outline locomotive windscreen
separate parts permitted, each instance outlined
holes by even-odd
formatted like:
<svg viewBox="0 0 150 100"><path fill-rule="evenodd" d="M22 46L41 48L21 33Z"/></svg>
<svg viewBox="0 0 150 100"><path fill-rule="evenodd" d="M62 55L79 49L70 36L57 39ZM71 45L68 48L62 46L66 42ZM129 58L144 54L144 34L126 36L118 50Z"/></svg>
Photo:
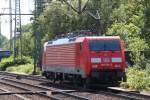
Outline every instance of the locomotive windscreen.
<svg viewBox="0 0 150 100"><path fill-rule="evenodd" d="M90 51L119 51L120 49L120 44L119 40L91 40L89 44Z"/></svg>

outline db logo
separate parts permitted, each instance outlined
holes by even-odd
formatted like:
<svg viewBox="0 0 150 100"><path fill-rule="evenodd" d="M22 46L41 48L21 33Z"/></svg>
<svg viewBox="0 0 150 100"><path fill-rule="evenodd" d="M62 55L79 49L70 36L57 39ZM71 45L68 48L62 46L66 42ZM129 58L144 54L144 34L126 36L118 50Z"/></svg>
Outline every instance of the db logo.
<svg viewBox="0 0 150 100"><path fill-rule="evenodd" d="M110 59L108 58L103 58L103 62L110 62Z"/></svg>

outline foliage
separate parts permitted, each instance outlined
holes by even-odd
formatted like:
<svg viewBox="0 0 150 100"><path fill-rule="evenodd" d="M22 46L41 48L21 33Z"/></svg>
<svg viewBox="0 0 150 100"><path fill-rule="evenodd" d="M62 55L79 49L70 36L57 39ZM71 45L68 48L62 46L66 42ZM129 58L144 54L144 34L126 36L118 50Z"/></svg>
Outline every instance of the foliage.
<svg viewBox="0 0 150 100"><path fill-rule="evenodd" d="M0 48L4 48L3 47L8 41L8 39L2 35L0 33Z"/></svg>
<svg viewBox="0 0 150 100"><path fill-rule="evenodd" d="M121 36L121 38L125 40L126 45L126 49L132 51L131 57L135 65L141 68L145 67L145 58L141 51L145 50L149 48L148 44L145 39L144 40L142 35L145 35L142 33L142 29L144 26L144 4L143 6L142 1L133 0L130 2L128 2L124 4L121 4L119 8L114 10L111 16L111 21L112 19L113 23L110 28L108 28L107 36L108 35L117 35Z"/></svg>
<svg viewBox="0 0 150 100"><path fill-rule="evenodd" d="M29 63L22 65L18 65L14 67L15 66L11 66L6 69L6 71L19 73L28 74L32 74L33 70L33 65L34 67L33 63ZM41 72L39 68L38 67L36 75L37 74L41 74Z"/></svg>
<svg viewBox="0 0 150 100"><path fill-rule="evenodd" d="M107 35L111 35L116 36L116 35L121 37L126 43L126 47L128 48L128 44L129 40L135 37L138 37L138 35L140 32L140 28L139 28L132 23L128 24L124 23L115 23L110 27L112 28L108 28L108 30Z"/></svg>
<svg viewBox="0 0 150 100"><path fill-rule="evenodd" d="M24 65L20 65L13 67L15 66L10 66L10 67L6 69L6 71L13 72L22 73L31 74L33 70L32 71L33 67L33 64L26 64Z"/></svg>
<svg viewBox="0 0 150 100"><path fill-rule="evenodd" d="M141 71L135 68L131 69L133 68L129 69L128 70L127 75L128 79L127 80L127 85L128 83L130 87L134 89L142 89L146 88L146 85L149 81L145 79L146 75L144 72L145 71Z"/></svg>
<svg viewBox="0 0 150 100"><path fill-rule="evenodd" d="M38 22L39 26L40 31L41 29L43 42L53 38L57 35L60 35L68 32L82 30L91 30L96 29L97 21L95 20L91 17L86 14L88 13L83 13L79 15L71 9L66 5L55 1L56 2L52 2L52 6L47 7L45 11L43 13L39 18Z"/></svg>
<svg viewBox="0 0 150 100"><path fill-rule="evenodd" d="M24 56L28 56L33 57L34 47L34 37L32 25L30 22L29 24L23 25L22 28L22 35L21 35L17 36L16 41L16 49L17 53L19 53L21 46L20 47L21 44L19 43L22 43L22 55ZM14 48L13 47L12 45L11 47L13 48L10 49L10 42L12 42L13 44L14 38L13 38L7 42L3 47L3 48L7 50L12 50L12 52ZM22 42L20 40L20 36L21 36Z"/></svg>
<svg viewBox="0 0 150 100"><path fill-rule="evenodd" d="M145 51L143 50L148 49L148 45L145 41L144 39L140 39L139 37L135 37L129 40L129 48L128 46L129 50L131 50L132 51L131 58L135 65L140 68L145 68L146 60L145 56L143 55L145 54L140 51Z"/></svg>
<svg viewBox="0 0 150 100"><path fill-rule="evenodd" d="M23 57L22 61L21 59L18 59L15 63L13 60L13 56L10 56L12 57L2 59L1 63L0 64L0 69L1 71L5 71L7 67L20 65L29 63L33 62L31 58L27 57Z"/></svg>
<svg viewBox="0 0 150 100"><path fill-rule="evenodd" d="M138 90L147 89L145 88L150 87L150 77L149 76L150 74L148 74L147 75L146 70L140 70L136 68L138 67L133 66L135 67L129 68L128 67L127 74L127 82L126 83L122 83L123 88L124 87L127 87L131 89L135 89Z"/></svg>
<svg viewBox="0 0 150 100"><path fill-rule="evenodd" d="M53 3L53 5L47 8L44 12L39 18L39 22L38 22L40 30L41 30L43 38L43 41L53 38L54 35L56 34L56 35L66 32L68 27L69 27L69 26L68 22L67 22L69 18L68 17L70 16L67 16L67 12L66 12L67 10L62 9L65 7L67 6L65 6L60 3L56 2L57 3Z"/></svg>
<svg viewBox="0 0 150 100"><path fill-rule="evenodd" d="M77 13L65 4L61 2L57 1L53 1L51 4L51 6L48 6L41 15L37 21L38 26L39 25L37 29L42 33L42 42L44 42L55 37L57 35L63 34L69 32L81 30L92 30L103 33L103 35L106 31L106 30L111 24L110 16L113 11L113 9L118 8L118 7L121 2L121 0L111 1L110 3L110 0L96 0L92 1L92 0L87 4L87 10L82 13L79 14ZM87 12L90 12L96 16L97 10L100 10L101 20L101 21L94 18ZM70 1L73 7L75 8L78 6L76 0L71 0L73 1ZM87 0L82 0L82 9L88 0Z"/></svg>
<svg viewBox="0 0 150 100"><path fill-rule="evenodd" d="M2 59L1 63L0 64L0 69L1 71L5 71L5 69L9 66L13 65L14 64L13 61L13 57L11 56L12 57Z"/></svg>
<svg viewBox="0 0 150 100"><path fill-rule="evenodd" d="M23 56L28 56L33 57L34 47L34 40L31 33L30 32L26 32L22 34L22 41L23 41L22 45L23 53L22 51Z"/></svg>
<svg viewBox="0 0 150 100"><path fill-rule="evenodd" d="M137 3L136 0L133 0L132 2L124 4L121 4L119 8L114 10L112 13L111 18L111 19L113 23L109 29L108 27L108 31L107 34L112 35L120 35L122 37L127 37L122 39L125 39L127 42L129 39L129 37L131 37L130 39L135 37L140 36L141 32L142 32L141 30L144 26L144 8L142 4L141 3Z"/></svg>
<svg viewBox="0 0 150 100"><path fill-rule="evenodd" d="M23 25L22 28L22 36L21 34L22 44L22 51L23 49L22 54L24 56L28 56L33 57L34 52L33 54L34 50L34 43L33 30L32 25L30 22L29 24ZM20 39L19 40L20 37L18 37L17 42L17 47L19 45Z"/></svg>
<svg viewBox="0 0 150 100"><path fill-rule="evenodd" d="M142 31L143 29L142 33L143 33L142 37L145 38L149 45L150 45L150 38L149 40L150 36L150 5L149 7L150 3L150 0L144 0L143 2L145 10L143 11L145 12L144 16L145 14L144 19L145 19L144 22L145 23L143 28Z"/></svg>

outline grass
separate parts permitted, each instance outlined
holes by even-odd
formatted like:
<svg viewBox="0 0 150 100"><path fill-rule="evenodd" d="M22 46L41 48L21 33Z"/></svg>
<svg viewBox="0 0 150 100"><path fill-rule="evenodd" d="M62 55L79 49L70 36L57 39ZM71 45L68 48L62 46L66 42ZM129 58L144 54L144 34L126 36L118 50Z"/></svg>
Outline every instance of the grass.
<svg viewBox="0 0 150 100"><path fill-rule="evenodd" d="M13 66L23 65L26 64L31 63L34 61L29 57L23 57L22 59L18 59L16 60L18 61L14 62L13 56L10 57L2 59L2 61L0 63L0 71L5 71L8 67Z"/></svg>
<svg viewBox="0 0 150 100"><path fill-rule="evenodd" d="M13 58L11 55L11 57L3 59L2 60L0 63L0 70L2 71L6 71L20 73L28 74L32 74L33 70L33 65L34 67L33 63L33 59L32 59L29 57L23 57L23 59L19 59L15 62L14 63ZM39 68L37 68L36 72L38 73L36 74L41 74L41 72Z"/></svg>
<svg viewBox="0 0 150 100"><path fill-rule="evenodd" d="M24 65L12 66L7 68L6 71L19 73L26 74L32 74L33 70L33 66L35 65L31 64L26 64ZM39 68L37 68L37 72L36 70L37 74L41 74L41 72Z"/></svg>
<svg viewBox="0 0 150 100"><path fill-rule="evenodd" d="M22 73L31 74L33 70L33 64L26 64L24 65L20 65L13 67L9 67L5 70L7 71L12 72Z"/></svg>

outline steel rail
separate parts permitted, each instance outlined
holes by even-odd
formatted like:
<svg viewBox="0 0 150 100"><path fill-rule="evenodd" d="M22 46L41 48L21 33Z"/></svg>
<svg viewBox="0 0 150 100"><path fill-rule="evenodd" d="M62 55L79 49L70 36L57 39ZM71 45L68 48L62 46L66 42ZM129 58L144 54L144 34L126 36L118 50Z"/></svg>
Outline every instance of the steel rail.
<svg viewBox="0 0 150 100"><path fill-rule="evenodd" d="M4 82L0 81L0 83L4 84L8 86L8 85L12 87L13 87L26 91L30 92L30 91L34 93L35 92L37 91L33 91L29 89L18 86L17 86L13 84L7 83L9 82ZM42 93L37 93L37 94L50 99L55 100L60 100L60 99L53 96L46 95L44 92L44 94ZM20 93L21 93L21 92L20 91Z"/></svg>
<svg viewBox="0 0 150 100"><path fill-rule="evenodd" d="M144 98L145 99L150 98L150 96L142 94L130 92L115 90L112 91L121 92L119 93L110 92L112 89L108 89L109 92L103 91L100 91L100 93L108 95L108 94L113 96L120 97L127 99L139 100L139 98ZM34 80L47 82L51 82L45 79L46 78L42 78L40 77L39 79L39 76L35 76L31 75L27 76L29 75L22 75L22 73L20 77L29 79ZM15 77L19 75L21 74L19 74L13 73L5 72L5 74L8 73L6 74L12 76L13 75ZM92 89L91 91L93 91ZM3 73L4 75L4 72Z"/></svg>
<svg viewBox="0 0 150 100"><path fill-rule="evenodd" d="M29 99L25 97L18 94L12 94L13 96L19 98L23 100L27 100ZM5 91L5 93L11 92L8 90L0 88L0 90Z"/></svg>
<svg viewBox="0 0 150 100"><path fill-rule="evenodd" d="M44 78L40 76L35 76L35 75L17 74L17 73L11 73L11 72L3 72L3 71L0 71L0 75L6 75L6 76L14 76L14 77L20 76L20 78L28 78L28 79L38 80L38 81L41 81L41 80L45 82L50 82ZM41 78L39 79L39 78ZM42 79L43 79L43 80Z"/></svg>
<svg viewBox="0 0 150 100"><path fill-rule="evenodd" d="M20 74L22 75L14 73L8 73L8 71L6 75L6 73L2 72L1 74L0 72L1 76L2 74L3 73L3 75L5 75L4 78L6 77L5 76L13 77L15 77L17 79L30 80L34 82L35 81L42 83L48 84L45 86L49 88L49 86L50 84L55 87L65 87L70 89L68 90L64 89L66 90L58 89L58 90L69 93L72 92L80 92L81 90L80 89L82 88L75 90L77 89L73 87L68 85L63 84L53 83L52 81L48 80L45 78L39 76L31 75L26 75L22 74L24 75ZM38 85L43 86L41 84Z"/></svg>
<svg viewBox="0 0 150 100"><path fill-rule="evenodd" d="M130 99L131 95L137 98L137 97L146 99L149 98L150 98L150 95L141 94L133 92L122 91L120 90L121 93L125 93L127 96L128 94ZM51 82L47 80L44 78L40 78L39 80L39 76L29 75L29 78L28 76L27 78L28 75L22 75L25 76L25 78L31 79L39 81L47 82ZM115 90L113 91L118 91L119 93L119 90ZM88 90L87 88L86 90ZM91 91L93 91L92 89ZM16 75L17 75L17 74L16 73ZM107 87L107 89L108 89L108 88ZM89 91L90 91L90 90L89 89Z"/></svg>
<svg viewBox="0 0 150 100"><path fill-rule="evenodd" d="M110 93L110 91L113 89L108 89L109 92L108 93L100 91L102 92L99 93L103 93L104 95L104 93L109 94L113 96L113 95L117 97L121 97L126 99L130 99L139 100L139 98L144 98L145 99L150 98L150 96L142 94L130 92L115 90L112 91L121 92L119 93L112 93L114 92ZM29 75L21 75L20 77L27 79L33 80L47 82L51 82L45 79L46 78L42 78L40 77L39 79L39 76L35 76L31 75L27 76ZM21 74L9 73L7 71L7 76L9 74L11 77L13 75L15 77ZM83 90L86 91L86 89ZM88 91L90 91L89 89ZM91 91L93 91L92 89Z"/></svg>
<svg viewBox="0 0 150 100"><path fill-rule="evenodd" d="M33 85L26 83L14 80L12 79L5 78L1 79L3 80L16 83L19 84L33 87L39 89L41 89L47 91L52 91L52 93L55 93L65 95L79 100L88 100L89 98L84 97L72 94L61 91L60 91L53 89L41 86L37 85Z"/></svg>
<svg viewBox="0 0 150 100"><path fill-rule="evenodd" d="M99 91L100 94L109 95L110 96L117 97L130 100L140 100L142 99L135 98L130 96L118 94L110 92L103 91Z"/></svg>
<svg viewBox="0 0 150 100"><path fill-rule="evenodd" d="M107 91L112 91L113 93L117 93L119 95L123 95L131 97L137 99L139 99L142 100L140 99L149 100L150 96L150 95L141 94L139 93L126 91L114 89L107 88Z"/></svg>
<svg viewBox="0 0 150 100"><path fill-rule="evenodd" d="M0 95L6 95L19 94L37 94L41 93L46 94L46 91L31 91L19 92L14 92L8 91L10 92L0 92Z"/></svg>
<svg viewBox="0 0 150 100"><path fill-rule="evenodd" d="M19 74L6 72L2 72L4 76L4 74L7 76L14 77L18 77L19 75L20 79L27 79L28 81L28 79L33 81L34 80L35 81L48 83L49 85L49 83L54 86L57 87L61 87L59 86L69 88L69 90L58 90L66 93L77 92L95 92L95 90L87 89L79 87L73 87L69 85L65 84L61 84L61 85L57 83L53 83L52 81L48 80L45 78L38 76L32 75L28 75L20 74L22 75ZM48 85L46 87L50 88L48 86Z"/></svg>

